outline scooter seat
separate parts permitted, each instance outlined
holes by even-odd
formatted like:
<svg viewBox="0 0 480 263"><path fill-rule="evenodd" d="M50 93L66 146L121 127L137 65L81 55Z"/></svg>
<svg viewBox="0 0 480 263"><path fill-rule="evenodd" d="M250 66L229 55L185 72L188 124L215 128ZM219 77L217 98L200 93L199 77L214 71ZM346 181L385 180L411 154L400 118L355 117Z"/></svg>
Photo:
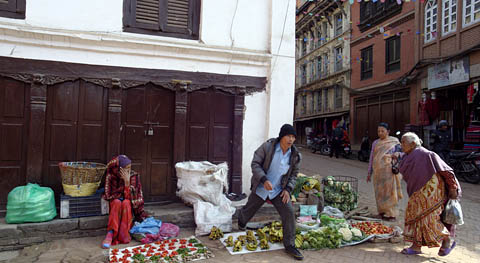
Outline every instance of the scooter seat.
<svg viewBox="0 0 480 263"><path fill-rule="evenodd" d="M471 152L450 152L450 157L453 158L458 159L463 158L471 154Z"/></svg>

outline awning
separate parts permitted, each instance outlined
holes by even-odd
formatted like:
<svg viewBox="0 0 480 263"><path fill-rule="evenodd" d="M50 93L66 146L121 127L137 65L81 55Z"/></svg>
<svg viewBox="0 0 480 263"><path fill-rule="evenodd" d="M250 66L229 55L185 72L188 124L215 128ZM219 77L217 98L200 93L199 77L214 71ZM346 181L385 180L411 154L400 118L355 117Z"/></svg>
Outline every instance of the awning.
<svg viewBox="0 0 480 263"><path fill-rule="evenodd" d="M347 111L343 111L330 113L318 115L310 116L299 118L294 120L294 122L306 121L307 120L318 119L322 118L331 117L341 116L349 113L349 110L345 110Z"/></svg>

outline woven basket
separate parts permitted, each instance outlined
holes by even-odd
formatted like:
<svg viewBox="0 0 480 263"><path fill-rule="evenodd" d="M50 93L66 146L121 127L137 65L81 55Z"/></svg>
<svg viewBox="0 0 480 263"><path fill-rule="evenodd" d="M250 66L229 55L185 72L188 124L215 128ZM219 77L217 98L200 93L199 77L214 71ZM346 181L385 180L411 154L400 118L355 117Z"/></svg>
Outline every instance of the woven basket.
<svg viewBox="0 0 480 263"><path fill-rule="evenodd" d="M84 196L89 196L94 194L98 188L101 182L103 176L107 167L105 164L90 162L60 162L59 167L62 178L62 184L65 194L75 197Z"/></svg>

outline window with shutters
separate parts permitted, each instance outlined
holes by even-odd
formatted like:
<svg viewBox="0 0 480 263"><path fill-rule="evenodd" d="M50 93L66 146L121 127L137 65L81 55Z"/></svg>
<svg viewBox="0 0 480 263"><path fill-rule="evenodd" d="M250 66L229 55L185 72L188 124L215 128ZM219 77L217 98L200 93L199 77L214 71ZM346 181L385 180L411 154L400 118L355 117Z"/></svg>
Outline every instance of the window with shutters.
<svg viewBox="0 0 480 263"><path fill-rule="evenodd" d="M361 80L370 79L373 75L373 45L368 47L361 50Z"/></svg>
<svg viewBox="0 0 480 263"><path fill-rule="evenodd" d="M400 70L400 54L401 50L400 48L401 44L401 40L400 36L395 36L386 40L386 73L388 73L394 71Z"/></svg>
<svg viewBox="0 0 480 263"><path fill-rule="evenodd" d="M124 0L124 14L123 19L124 31L128 32L181 38L192 39L199 39L200 7L201 0Z"/></svg>
<svg viewBox="0 0 480 263"><path fill-rule="evenodd" d="M25 10L26 0L0 0L0 17L14 18L17 19L25 19Z"/></svg>

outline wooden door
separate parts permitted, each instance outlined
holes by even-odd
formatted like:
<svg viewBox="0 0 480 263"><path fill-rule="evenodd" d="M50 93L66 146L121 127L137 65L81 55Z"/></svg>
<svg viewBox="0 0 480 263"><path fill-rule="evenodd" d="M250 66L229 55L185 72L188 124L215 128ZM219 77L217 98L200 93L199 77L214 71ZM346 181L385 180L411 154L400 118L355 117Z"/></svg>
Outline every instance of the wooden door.
<svg viewBox="0 0 480 263"><path fill-rule="evenodd" d="M6 78L0 78L0 192L0 210L4 210L6 206L8 193L17 186L24 185L26 180L25 171L27 127L28 116L29 100L29 90L24 83L14 80Z"/></svg>
<svg viewBox="0 0 480 263"><path fill-rule="evenodd" d="M231 176L232 158L233 119L234 101L234 96L224 92L212 89L193 92L189 94L187 116L187 131L186 154L186 160L199 161L206 161L216 164L227 162L229 169L229 176ZM232 182L230 177L229 184Z"/></svg>
<svg viewBox="0 0 480 263"><path fill-rule="evenodd" d="M106 139L107 89L90 83L78 80L73 82L65 82L48 87L47 94L48 97L45 144L43 183L53 189L56 195L63 192L60 172L58 166L58 162L69 161L89 161L93 162L106 163Z"/></svg>
<svg viewBox="0 0 480 263"><path fill-rule="evenodd" d="M173 158L173 136L174 104L175 94L171 91L151 84L146 85L124 91L123 99L122 122L122 152L132 160L132 169L140 173L144 196L146 201L158 201L168 199L174 194L175 186L172 184L173 168L172 162Z"/></svg>

